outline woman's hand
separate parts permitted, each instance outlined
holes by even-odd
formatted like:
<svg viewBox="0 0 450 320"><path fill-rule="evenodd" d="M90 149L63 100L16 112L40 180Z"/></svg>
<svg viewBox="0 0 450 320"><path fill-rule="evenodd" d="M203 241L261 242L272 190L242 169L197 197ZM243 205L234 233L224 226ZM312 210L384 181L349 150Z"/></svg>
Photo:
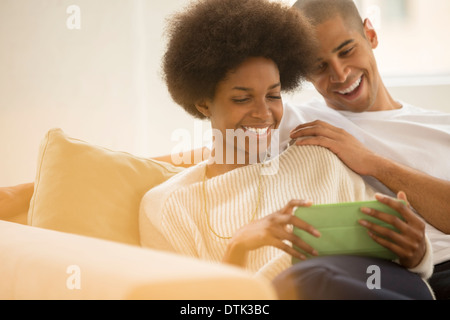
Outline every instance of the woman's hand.
<svg viewBox="0 0 450 320"><path fill-rule="evenodd" d="M301 229L319 238L321 234L312 226L293 215L295 207L308 207L312 205L311 201L291 200L284 208L261 219L255 221L241 228L235 233L228 246L223 261L232 264L240 266L245 266L247 256L250 251L258 249L265 246L272 246L278 248L295 257L301 260L305 260L306 256L293 248L294 245L300 248L311 255L318 255L314 249L293 233L293 226ZM293 246L289 245L284 241L289 241Z"/></svg>
<svg viewBox="0 0 450 320"><path fill-rule="evenodd" d="M404 219L404 221L395 216L372 209L362 207L362 211L366 214L376 218L389 224L396 228L398 232L369 222L361 219L360 224L366 227L369 231L369 235L378 243L398 255L400 264L406 268L414 268L421 262L426 252L425 224L412 210L408 202L404 192L399 192L398 199L405 200L406 204L387 196L381 195L376 196L377 200L389 206L398 212Z"/></svg>

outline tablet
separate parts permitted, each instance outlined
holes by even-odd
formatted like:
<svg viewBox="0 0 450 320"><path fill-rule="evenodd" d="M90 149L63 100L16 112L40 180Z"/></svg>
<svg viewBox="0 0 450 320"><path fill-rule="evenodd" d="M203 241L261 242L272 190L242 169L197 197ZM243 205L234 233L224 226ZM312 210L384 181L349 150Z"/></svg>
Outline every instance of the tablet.
<svg viewBox="0 0 450 320"><path fill-rule="evenodd" d="M362 213L360 209L364 207L372 208L385 213L391 214L403 219L399 213L388 206L377 201L367 201L365 202L358 202L318 205L314 205L310 207L300 207L295 210L295 215L301 219L315 227L321 233L321 237L317 238L304 231L294 227L294 234L300 237L307 243L317 250L319 256L334 255L355 255L368 256L392 260L398 258L394 253L375 242L368 234L368 229L360 225L358 220L363 219L391 229L396 230L394 227L380 220ZM313 257L304 252L299 248L294 246L295 249L301 252L308 257ZM299 262L297 258L293 258L293 263Z"/></svg>

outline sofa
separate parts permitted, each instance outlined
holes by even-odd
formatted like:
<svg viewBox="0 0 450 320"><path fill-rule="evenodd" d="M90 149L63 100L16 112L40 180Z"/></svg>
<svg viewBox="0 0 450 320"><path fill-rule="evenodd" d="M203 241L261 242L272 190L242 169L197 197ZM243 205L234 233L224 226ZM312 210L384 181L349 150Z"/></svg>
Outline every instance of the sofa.
<svg viewBox="0 0 450 320"><path fill-rule="evenodd" d="M173 176L184 169L164 162L137 157L128 153L111 150L70 137L59 128L48 130L39 148L33 194L25 223L14 221L0 221L0 300L162 300L276 300L276 294L270 282L254 276L243 269L223 264L203 261L159 249L140 247L138 217L141 198L148 190Z"/></svg>

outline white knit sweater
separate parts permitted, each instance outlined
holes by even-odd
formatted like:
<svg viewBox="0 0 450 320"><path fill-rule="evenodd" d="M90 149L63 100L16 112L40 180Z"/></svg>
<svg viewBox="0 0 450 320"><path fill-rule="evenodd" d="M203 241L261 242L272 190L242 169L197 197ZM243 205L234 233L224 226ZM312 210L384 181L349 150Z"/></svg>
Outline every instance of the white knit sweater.
<svg viewBox="0 0 450 320"><path fill-rule="evenodd" d="M204 210L205 197L202 188L206 162L186 170L147 192L141 203L140 222L141 242L142 246L173 251L181 254L216 262L222 260L229 240L218 238L208 227L207 218L213 230L218 234L226 237L231 236L240 228L250 221L257 203L260 168L258 164L241 167L206 181L206 198L207 216ZM254 219L258 219L281 209L292 199L310 199L316 204L374 200L374 191L364 182L362 178L347 167L332 153L325 148L314 146L299 147L293 146L269 163L276 169L276 174L262 175L262 196L260 209ZM291 265L291 257L280 250L267 246L249 253L247 269L255 274L271 279Z"/></svg>

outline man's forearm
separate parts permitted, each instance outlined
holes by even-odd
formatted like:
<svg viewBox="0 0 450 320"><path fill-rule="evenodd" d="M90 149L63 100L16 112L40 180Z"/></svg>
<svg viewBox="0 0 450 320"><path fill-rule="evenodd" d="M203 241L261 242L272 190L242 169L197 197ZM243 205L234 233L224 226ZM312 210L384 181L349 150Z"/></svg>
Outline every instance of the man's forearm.
<svg viewBox="0 0 450 320"><path fill-rule="evenodd" d="M195 165L205 160L209 157L210 151L208 148L204 147L204 148L187 151L183 152L179 154L172 154L161 156L151 158L155 160L171 163L173 165L187 168ZM178 160L182 160L181 163L175 162L174 159Z"/></svg>
<svg viewBox="0 0 450 320"><path fill-rule="evenodd" d="M4 187L0 188L0 219L13 222L25 224L27 223L27 214L29 207L30 201L32 197L34 190L34 183L27 183L11 187Z"/></svg>
<svg viewBox="0 0 450 320"><path fill-rule="evenodd" d="M450 234L450 202L448 198L450 194L450 181L439 179L419 171L397 163L385 158L377 157L376 161L377 165L374 167L374 171L371 175L387 186L394 193L401 191L405 192L411 205L425 220L436 228L445 233Z"/></svg>
<svg viewBox="0 0 450 320"><path fill-rule="evenodd" d="M325 122L319 120L301 125L292 131L290 137L296 139L296 145L315 145L327 148L335 154L350 168L359 175L366 176L372 176L380 181L395 193L401 191L405 192L411 204L429 224L446 233L450 234L450 203L447 199L450 194L450 181L439 179L397 163L374 153L358 140L343 129L335 127Z"/></svg>

